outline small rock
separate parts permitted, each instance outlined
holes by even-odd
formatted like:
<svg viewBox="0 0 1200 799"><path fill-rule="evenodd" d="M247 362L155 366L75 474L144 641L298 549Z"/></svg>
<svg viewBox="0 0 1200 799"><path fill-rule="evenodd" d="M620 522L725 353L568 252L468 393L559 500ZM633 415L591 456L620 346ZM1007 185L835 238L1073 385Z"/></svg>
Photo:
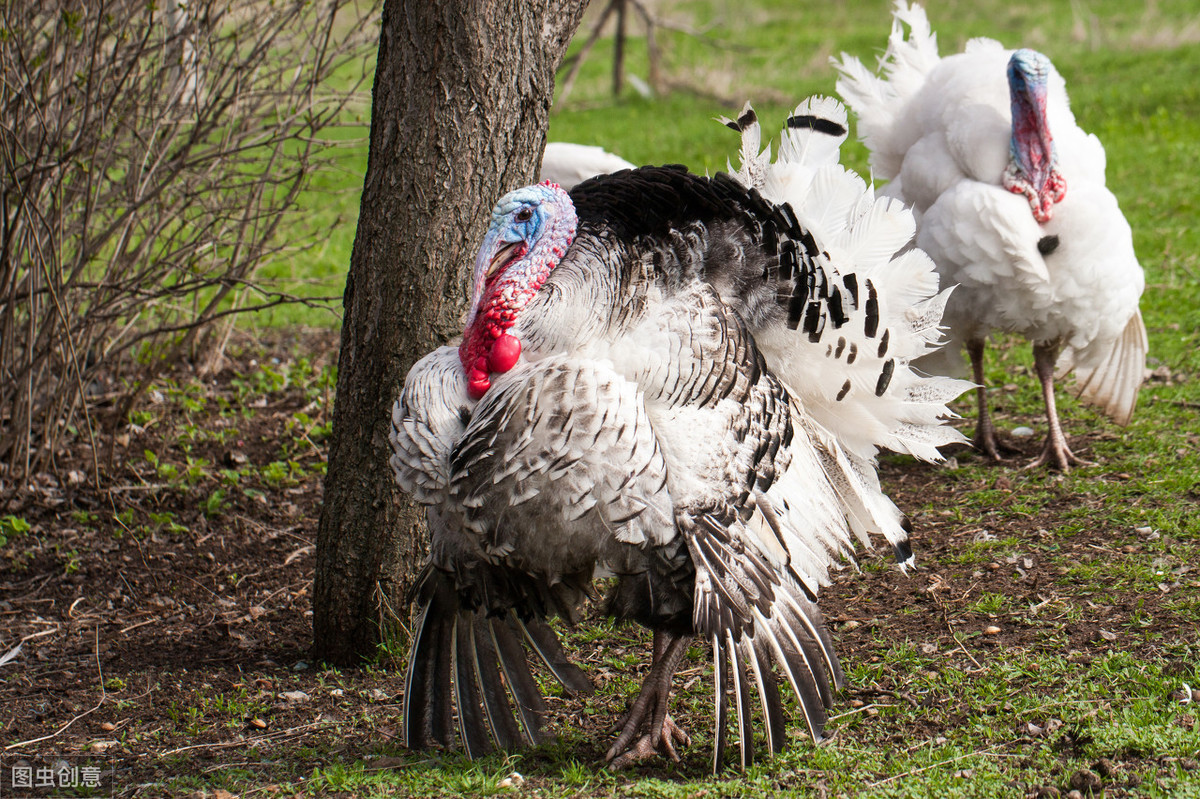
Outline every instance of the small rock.
<svg viewBox="0 0 1200 799"><path fill-rule="evenodd" d="M983 630L983 633L990 636L994 635L998 635L1001 631L1000 627L994 625L990 625Z"/></svg>
<svg viewBox="0 0 1200 799"><path fill-rule="evenodd" d="M366 696L373 701L380 702L387 702L392 697L388 692L378 688L373 688L366 692Z"/></svg>
<svg viewBox="0 0 1200 799"><path fill-rule="evenodd" d="M329 691L330 695L336 697L340 697L344 696L344 690L340 688L336 688Z"/></svg>
<svg viewBox="0 0 1200 799"><path fill-rule="evenodd" d="M1070 781L1071 788L1084 793L1090 793L1098 791L1101 787L1101 779L1096 773L1088 769L1081 769L1072 774Z"/></svg>
<svg viewBox="0 0 1200 799"><path fill-rule="evenodd" d="M116 730L116 725L110 722L105 722L100 725L102 730L109 732Z"/></svg>
<svg viewBox="0 0 1200 799"><path fill-rule="evenodd" d="M304 661L298 661L293 667L293 671L303 671L308 669L309 665Z"/></svg>
<svg viewBox="0 0 1200 799"><path fill-rule="evenodd" d="M511 788L518 787L524 784L525 778L519 773L514 771L510 775L499 782L499 787L504 788Z"/></svg>
<svg viewBox="0 0 1200 799"><path fill-rule="evenodd" d="M1033 436L1035 431L1031 428L1026 426L1020 426L1015 428L1011 431L1011 435L1016 438L1025 438Z"/></svg>
<svg viewBox="0 0 1200 799"><path fill-rule="evenodd" d="M1118 636L1117 634L1103 629L1099 631L1100 636L1105 640L1109 642L1113 642L1117 640Z"/></svg>
<svg viewBox="0 0 1200 799"><path fill-rule="evenodd" d="M1083 799L1083 794L1078 790L1069 790L1065 795L1065 799Z"/></svg>
<svg viewBox="0 0 1200 799"><path fill-rule="evenodd" d="M1147 535L1153 532L1153 528L1149 526L1142 526L1134 529L1134 533L1135 532L1142 535Z"/></svg>
<svg viewBox="0 0 1200 799"><path fill-rule="evenodd" d="M279 697L291 703L296 703L305 702L310 700L310 696L306 693L302 691L297 690L295 691L280 692Z"/></svg>
<svg viewBox="0 0 1200 799"><path fill-rule="evenodd" d="M259 729L264 729L268 726L266 722L260 718L256 718L250 719L249 724Z"/></svg>
<svg viewBox="0 0 1200 799"><path fill-rule="evenodd" d="M118 742L114 740L103 740L92 742L89 747L90 752L102 753L118 745Z"/></svg>
<svg viewBox="0 0 1200 799"><path fill-rule="evenodd" d="M243 452L236 450L229 450L222 456L222 460L225 466L231 468L236 468L246 464L249 461L247 455Z"/></svg>
<svg viewBox="0 0 1200 799"><path fill-rule="evenodd" d="M851 619L842 624L840 629L843 631L851 631L856 629L862 625L859 621Z"/></svg>

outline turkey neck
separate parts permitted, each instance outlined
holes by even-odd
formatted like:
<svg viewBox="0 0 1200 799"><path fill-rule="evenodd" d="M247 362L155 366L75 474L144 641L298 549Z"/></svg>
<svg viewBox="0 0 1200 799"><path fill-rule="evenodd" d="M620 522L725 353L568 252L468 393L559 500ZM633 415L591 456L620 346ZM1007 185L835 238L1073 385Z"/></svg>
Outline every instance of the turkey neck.
<svg viewBox="0 0 1200 799"><path fill-rule="evenodd" d="M532 244L516 243L512 252L515 257L486 277L473 306L459 351L460 359L468 378L468 389L474 399L479 399L490 386L490 374L509 371L517 363L521 350L521 342L508 332L528 303L536 294L565 253L571 241L574 224L551 224ZM481 260L491 254L489 245L495 242L490 233L480 254Z"/></svg>
<svg viewBox="0 0 1200 799"><path fill-rule="evenodd" d="M1029 199L1033 214L1040 223L1048 222L1053 216L1053 205L1064 198L1067 184L1058 169L1056 149L1047 119L1047 99L1046 74L1048 65L1039 53L1035 59L1027 54L1031 51L1018 51L1010 61L1009 78L1012 127L1009 164L1004 175L1004 186L1010 191L1024 195ZM1033 62L1033 73L1029 72L1017 61L1022 53L1026 54L1023 63ZM1019 69L1022 78L1013 77Z"/></svg>

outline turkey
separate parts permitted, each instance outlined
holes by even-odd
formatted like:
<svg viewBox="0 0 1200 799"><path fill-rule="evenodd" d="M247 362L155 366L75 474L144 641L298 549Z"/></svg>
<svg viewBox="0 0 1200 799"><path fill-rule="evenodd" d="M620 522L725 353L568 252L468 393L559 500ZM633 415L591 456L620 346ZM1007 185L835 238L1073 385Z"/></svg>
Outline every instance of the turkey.
<svg viewBox="0 0 1200 799"><path fill-rule="evenodd" d="M1077 394L1124 426L1132 418L1149 343L1138 305L1145 279L1133 249L1131 230L1105 183L1105 151L1096 137L1081 130L1070 111L1064 81L1045 56L1030 49L1007 50L991 39L971 39L963 53L941 58L923 8L897 2L888 48L881 59L881 75L871 74L857 58L842 54L837 90L858 116L858 133L870 149L873 174L891 181L882 192L912 204L919 220L916 244L933 258L945 285L957 285L945 311L952 341L925 367L949 373L961 367L961 348L966 345L977 385L978 419L974 444L991 458L1000 459L994 427L988 412L983 373L984 341L992 329L1019 334L1032 341L1036 373L1041 383L1049 430L1041 453L1027 468L1045 465L1065 471L1082 461L1068 446L1055 406L1054 380L1074 370Z"/></svg>
<svg viewBox="0 0 1200 799"><path fill-rule="evenodd" d="M744 162L735 176L700 177L679 166L645 167L584 181L569 194L552 183L520 188L499 200L474 265L472 304L460 346L436 349L411 368L393 412L391 465L401 487L428 508L432 553L412 592L417 612L404 693L404 741L408 747L450 746L457 733L470 757L541 741L545 704L529 665L536 659L572 694L591 691L589 679L566 656L547 618L573 619L596 577L611 577L604 612L654 630L650 670L606 757L616 768L660 752L676 760L688 737L668 715L671 680L695 635L712 645L715 706L714 771L724 762L732 693L742 767L755 759L754 704L757 695L766 750L778 753L788 740L779 683L794 690L812 737L819 741L842 670L815 600L829 570L872 532L886 536L902 564L911 560L906 519L880 489L873 462L878 445L935 461L938 446L962 439L942 418L968 383L914 373L908 362L936 345L944 302L931 261L919 251L895 254L913 234L913 216L894 201L877 201L863 181L836 163L847 120L841 104L819 97L796 108L777 161L758 151L759 125L750 108L730 124L742 133Z"/></svg>
<svg viewBox="0 0 1200 799"><path fill-rule="evenodd" d="M632 163L597 146L558 142L550 142L546 144L541 163L539 180L552 182L560 185L564 189L569 190L582 181L598 175L611 173L635 167Z"/></svg>

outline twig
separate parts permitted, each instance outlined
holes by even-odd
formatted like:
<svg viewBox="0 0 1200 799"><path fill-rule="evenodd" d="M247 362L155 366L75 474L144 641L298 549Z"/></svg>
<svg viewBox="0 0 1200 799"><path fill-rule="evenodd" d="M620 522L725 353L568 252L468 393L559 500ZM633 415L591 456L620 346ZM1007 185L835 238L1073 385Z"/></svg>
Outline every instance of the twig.
<svg viewBox="0 0 1200 799"><path fill-rule="evenodd" d="M1200 403L1182 400L1171 400L1154 397L1153 400L1154 405L1159 403L1194 409L1200 409Z"/></svg>
<svg viewBox="0 0 1200 799"><path fill-rule="evenodd" d="M216 749L234 747L251 747L258 743L300 734L309 730L322 727L336 726L336 722L326 721L318 721L292 728L249 738L233 741L191 745L167 751L159 754L160 758L188 751L203 749Z"/></svg>
<svg viewBox="0 0 1200 799"><path fill-rule="evenodd" d="M53 733L37 738L11 744L5 747L6 751L45 741L56 737L61 734L76 722L99 709L104 703L106 699L106 691L104 683L103 673L99 655L99 630L97 625L95 629L95 655L99 684L101 692L101 697L95 706L81 714L77 715Z"/></svg>
<svg viewBox="0 0 1200 799"><path fill-rule="evenodd" d="M872 708L889 707L895 707L896 705L889 703L872 703L843 713L828 717L828 721L832 721L866 711Z"/></svg>
<svg viewBox="0 0 1200 799"><path fill-rule="evenodd" d="M1008 741L990 749L975 751L905 772L868 784L868 788L873 788L941 766L971 757L991 755L1008 756L1017 756L995 751L1001 747L1012 745L1016 741Z"/></svg>
<svg viewBox="0 0 1200 799"><path fill-rule="evenodd" d="M1047 708L1074 705L1099 704L1108 703L1113 700L1105 698L1099 699L1087 699L1065 700L1043 703L1034 708L1027 709L1014 714L1018 717L1038 713L1043 713Z"/></svg>
<svg viewBox="0 0 1200 799"><path fill-rule="evenodd" d="M982 666L966 648L959 638L950 621L947 608L938 598L935 592L930 594L935 604L942 612L943 616L943 620L946 626L957 646L975 665L977 670L981 672L985 670ZM968 594L975 584L967 589Z"/></svg>
<svg viewBox="0 0 1200 799"><path fill-rule="evenodd" d="M603 11L600 18L582 47L573 59L573 63L563 81L558 103L563 104L572 91L574 83L583 64L599 37L608 18L614 9L614 5L610 3Z"/></svg>
<svg viewBox="0 0 1200 799"><path fill-rule="evenodd" d="M56 625L51 629L49 629L30 634L25 636L21 639L21 643L58 632L60 628L57 623L49 622Z"/></svg>
<svg viewBox="0 0 1200 799"><path fill-rule="evenodd" d="M120 630L119 634L123 635L135 629L155 623L162 622L165 618L158 616L152 618L126 627Z"/></svg>

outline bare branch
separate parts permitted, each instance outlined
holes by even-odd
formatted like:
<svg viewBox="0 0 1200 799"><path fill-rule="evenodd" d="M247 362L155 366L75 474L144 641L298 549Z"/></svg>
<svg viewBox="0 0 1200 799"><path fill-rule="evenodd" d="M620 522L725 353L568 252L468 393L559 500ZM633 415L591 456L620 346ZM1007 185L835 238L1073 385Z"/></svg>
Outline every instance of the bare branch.
<svg viewBox="0 0 1200 799"><path fill-rule="evenodd" d="M259 268L317 240L311 226L287 224L313 171L331 161L334 144L324 135L358 96L375 39L368 22L377 18L378 2L287 0L173 0L149 6L142 0L56 0L0 5L0 208L0 454L17 476L46 465L69 429L93 433L88 403L101 394L111 402L114 386L126 386L115 407L125 408L162 365L197 352L200 331L235 314L301 300L258 284Z"/></svg>

